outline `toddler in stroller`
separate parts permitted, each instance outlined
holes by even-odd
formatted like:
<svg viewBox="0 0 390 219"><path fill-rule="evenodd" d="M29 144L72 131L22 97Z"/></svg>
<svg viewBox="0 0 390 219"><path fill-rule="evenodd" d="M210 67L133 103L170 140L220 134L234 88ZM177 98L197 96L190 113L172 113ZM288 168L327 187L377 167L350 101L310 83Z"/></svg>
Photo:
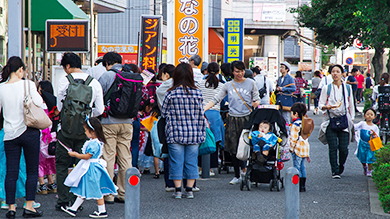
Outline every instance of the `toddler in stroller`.
<svg viewBox="0 0 390 219"><path fill-rule="evenodd" d="M287 132L284 119L278 110L274 109L256 109L251 115L248 123L244 128L249 131L247 139L243 138L246 144L250 145L251 151L247 165L247 171L244 178L241 182L240 188L242 191L245 186L250 191L252 183L257 187L258 183L269 183L269 187L271 191L275 188L278 192L283 186L283 179L280 174L280 170L283 169L283 161L281 160L281 156L283 149L286 145L287 141Z"/></svg>
<svg viewBox="0 0 390 219"><path fill-rule="evenodd" d="M271 130L271 125L268 121L264 120L259 125L259 127L257 131L252 131L249 137L251 140L253 147L253 152L255 153L256 157L256 158L259 162L264 163L267 159L269 156L269 152L270 148L274 147L278 140L278 138Z"/></svg>

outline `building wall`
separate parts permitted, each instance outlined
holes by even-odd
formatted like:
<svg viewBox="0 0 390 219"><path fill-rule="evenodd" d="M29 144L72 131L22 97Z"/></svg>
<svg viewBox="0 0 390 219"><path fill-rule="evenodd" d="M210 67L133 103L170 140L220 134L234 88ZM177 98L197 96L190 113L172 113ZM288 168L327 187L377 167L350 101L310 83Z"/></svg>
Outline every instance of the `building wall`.
<svg viewBox="0 0 390 219"><path fill-rule="evenodd" d="M127 0L127 7L124 13L120 13L108 14L100 13L98 16L98 43L100 44L104 43L117 44L138 44L138 33L140 29L140 19L141 15L149 15L154 13L154 0L141 1Z"/></svg>

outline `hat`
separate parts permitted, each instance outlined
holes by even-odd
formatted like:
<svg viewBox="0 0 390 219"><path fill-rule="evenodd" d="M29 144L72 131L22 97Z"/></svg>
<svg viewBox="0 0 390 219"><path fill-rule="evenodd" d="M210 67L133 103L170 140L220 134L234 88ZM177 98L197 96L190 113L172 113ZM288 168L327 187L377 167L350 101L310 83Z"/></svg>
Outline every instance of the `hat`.
<svg viewBox="0 0 390 219"><path fill-rule="evenodd" d="M287 66L286 67L290 72L291 68L291 66L288 62L284 61L286 62L282 62L281 65Z"/></svg>
<svg viewBox="0 0 390 219"><path fill-rule="evenodd" d="M202 72L207 69L208 65L208 63L207 62L203 62L201 66L201 72Z"/></svg>

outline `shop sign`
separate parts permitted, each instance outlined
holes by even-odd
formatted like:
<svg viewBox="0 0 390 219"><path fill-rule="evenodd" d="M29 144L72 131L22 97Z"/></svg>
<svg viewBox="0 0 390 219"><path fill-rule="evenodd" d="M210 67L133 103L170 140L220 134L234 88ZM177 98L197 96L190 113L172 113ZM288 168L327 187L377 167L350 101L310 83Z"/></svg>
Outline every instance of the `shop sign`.
<svg viewBox="0 0 390 219"><path fill-rule="evenodd" d="M158 67L161 62L162 35L161 33L162 21L162 16L141 16L141 28L139 46L140 46L139 53L139 66L143 69L153 69L156 73Z"/></svg>
<svg viewBox="0 0 390 219"><path fill-rule="evenodd" d="M243 22L243 18L225 18L224 37L224 61L225 63L229 63L236 60L243 60L243 43L244 33Z"/></svg>
<svg viewBox="0 0 390 219"><path fill-rule="evenodd" d="M80 52L89 52L89 20L47 20L46 23L45 37L46 41L46 52L65 52L69 51Z"/></svg>

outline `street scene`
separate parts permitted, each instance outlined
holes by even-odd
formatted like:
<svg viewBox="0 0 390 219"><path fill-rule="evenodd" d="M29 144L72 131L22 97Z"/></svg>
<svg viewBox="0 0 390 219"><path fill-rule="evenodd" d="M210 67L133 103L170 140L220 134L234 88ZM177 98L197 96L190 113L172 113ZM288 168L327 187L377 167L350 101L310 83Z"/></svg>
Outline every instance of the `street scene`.
<svg viewBox="0 0 390 219"><path fill-rule="evenodd" d="M305 0L301 1L191 0L0 0L0 214L5 218L224 218L390 218L390 73L389 43L390 35L390 3L384 0L344 1Z"/></svg>

